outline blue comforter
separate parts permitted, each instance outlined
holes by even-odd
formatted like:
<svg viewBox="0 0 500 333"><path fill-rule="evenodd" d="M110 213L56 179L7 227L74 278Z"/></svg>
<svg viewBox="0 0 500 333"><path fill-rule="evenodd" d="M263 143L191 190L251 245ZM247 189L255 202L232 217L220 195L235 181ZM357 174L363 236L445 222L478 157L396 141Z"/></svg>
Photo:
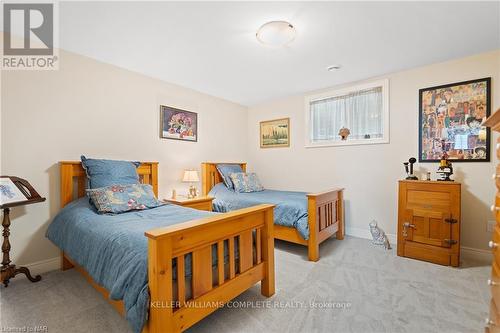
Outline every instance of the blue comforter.
<svg viewBox="0 0 500 333"><path fill-rule="evenodd" d="M145 231L160 227L167 226L215 214L211 212L196 210L174 205L166 205L147 210L130 212L114 215L100 215L90 206L88 198L81 198L69 204L57 215L49 226L46 236L72 259L86 270L95 281L109 291L111 300L124 300L127 319L135 332L140 332L146 320L149 300L147 270L147 239L144 235ZM190 258L186 258L186 275L190 276Z"/></svg>
<svg viewBox="0 0 500 333"><path fill-rule="evenodd" d="M245 193L239 193L229 189L221 182L213 187L209 194L214 197L213 206L214 211L221 212L225 212L248 207L264 203L275 204L274 213L274 223L280 225L296 228L302 237L307 241L309 237L308 216L308 206L306 192L279 191L273 190L266 190L257 192Z"/></svg>

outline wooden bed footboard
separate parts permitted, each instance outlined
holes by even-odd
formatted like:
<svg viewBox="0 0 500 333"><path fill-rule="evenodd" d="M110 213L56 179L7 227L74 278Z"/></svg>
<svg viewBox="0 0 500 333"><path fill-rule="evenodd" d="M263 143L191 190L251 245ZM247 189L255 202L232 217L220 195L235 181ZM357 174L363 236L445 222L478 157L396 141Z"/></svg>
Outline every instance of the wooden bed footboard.
<svg viewBox="0 0 500 333"><path fill-rule="evenodd" d="M319 260L319 244L325 240L336 234L336 238L340 240L344 239L345 229L344 222L343 199L343 189L339 188L319 193L307 194L308 202L308 222L309 226L308 255L309 260L314 261Z"/></svg>
<svg viewBox="0 0 500 333"><path fill-rule="evenodd" d="M148 256L148 274L151 303L147 331L151 333L170 332L181 332L211 313L261 280L261 293L265 296L272 296L275 290L274 275L273 205L265 204L145 232L149 243ZM191 253L192 262L190 286L185 284L185 257ZM212 257L213 245L217 250L217 269L212 268ZM174 284L173 270L174 263L177 277Z"/></svg>

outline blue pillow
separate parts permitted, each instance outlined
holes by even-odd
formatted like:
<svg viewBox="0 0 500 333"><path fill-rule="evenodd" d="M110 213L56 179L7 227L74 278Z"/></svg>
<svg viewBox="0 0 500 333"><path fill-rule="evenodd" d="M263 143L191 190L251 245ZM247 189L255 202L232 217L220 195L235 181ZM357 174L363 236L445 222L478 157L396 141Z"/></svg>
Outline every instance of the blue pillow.
<svg viewBox="0 0 500 333"><path fill-rule="evenodd" d="M116 160L94 159L89 159L82 155L81 157L82 165L86 172L88 180L88 189L94 189L114 185L118 185L139 184L139 179L136 168L142 163L138 162L122 161Z"/></svg>
<svg viewBox="0 0 500 333"><path fill-rule="evenodd" d="M231 173L230 177L234 185L234 190L241 193L244 192L246 193L253 192L263 191L264 189L255 173L246 173L240 172L242 173Z"/></svg>
<svg viewBox="0 0 500 333"><path fill-rule="evenodd" d="M90 198L92 202L97 209L99 213L112 213L116 214L134 210L141 210L158 207L165 204L156 199L151 185L147 184L132 184L130 185L115 185L94 189L90 189L86 190L87 194Z"/></svg>
<svg viewBox="0 0 500 333"><path fill-rule="evenodd" d="M239 164L217 164L216 167L220 174L222 178L224 183L228 189L234 189L233 183L230 177L231 172L232 173L239 173L244 172Z"/></svg>

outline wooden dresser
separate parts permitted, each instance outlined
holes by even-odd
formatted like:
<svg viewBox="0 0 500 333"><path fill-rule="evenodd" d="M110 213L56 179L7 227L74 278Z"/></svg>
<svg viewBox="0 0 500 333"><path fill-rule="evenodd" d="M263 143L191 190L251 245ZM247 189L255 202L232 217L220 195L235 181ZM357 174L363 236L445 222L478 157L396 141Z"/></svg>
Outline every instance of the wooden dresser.
<svg viewBox="0 0 500 333"><path fill-rule="evenodd" d="M492 210L497 222L492 235L492 238L488 245L491 248L493 255L491 277L488 281L488 283L491 287L491 292L492 296L490 304L490 312L489 316L486 320L486 327L485 332L491 332L500 333L500 192L497 191L496 197L491 199L493 200ZM491 116L485 121L486 126L490 127L495 131L500 132L500 108ZM493 176L494 182L498 190L500 190L500 165L496 167L496 172ZM497 158L500 158L500 138L495 146Z"/></svg>
<svg viewBox="0 0 500 333"><path fill-rule="evenodd" d="M460 258L460 225L461 203L461 185L457 182L435 181L401 180L399 184L398 225L397 255L431 262L443 265L459 266Z"/></svg>

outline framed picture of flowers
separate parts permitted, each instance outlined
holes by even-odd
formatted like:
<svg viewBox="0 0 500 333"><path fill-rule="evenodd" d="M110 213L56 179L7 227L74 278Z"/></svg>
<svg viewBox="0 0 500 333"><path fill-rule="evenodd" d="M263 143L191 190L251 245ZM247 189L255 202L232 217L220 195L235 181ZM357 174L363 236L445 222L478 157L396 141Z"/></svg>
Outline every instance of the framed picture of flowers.
<svg viewBox="0 0 500 333"><path fill-rule="evenodd" d="M197 142L198 137L197 128L197 113L162 105L160 107L160 137L168 139L180 140Z"/></svg>
<svg viewBox="0 0 500 333"><path fill-rule="evenodd" d="M419 90L419 162L437 162L444 156L455 162L490 162L490 130L482 124L490 114L491 100L491 78L482 78L484 79L473 80L427 88Z"/></svg>

